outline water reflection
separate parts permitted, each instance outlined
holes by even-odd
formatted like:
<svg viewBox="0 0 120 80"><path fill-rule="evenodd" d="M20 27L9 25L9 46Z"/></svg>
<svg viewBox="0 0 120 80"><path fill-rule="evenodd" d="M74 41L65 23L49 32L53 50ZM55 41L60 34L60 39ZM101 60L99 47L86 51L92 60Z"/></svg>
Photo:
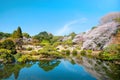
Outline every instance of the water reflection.
<svg viewBox="0 0 120 80"><path fill-rule="evenodd" d="M116 64L112 62L108 61L104 61L96 59L84 57L83 56L81 61L78 59L74 59L75 62L79 64L84 66L87 71L94 76L99 80L120 80L120 65L118 64Z"/></svg>
<svg viewBox="0 0 120 80"><path fill-rule="evenodd" d="M111 62L106 61L102 61L97 59L82 57L82 59L77 58L71 59L67 59L56 60L46 61L28 62L24 64L17 64L19 63L13 64L5 64L7 65L0 64L0 80L2 79L9 80L41 80L97 80L119 80L120 78L120 65L115 64Z"/></svg>
<svg viewBox="0 0 120 80"><path fill-rule="evenodd" d="M45 61L40 61L38 64L40 68L41 68L45 71L49 71L54 69L54 68L60 64L60 61L58 60L54 60L48 61L49 60Z"/></svg>
<svg viewBox="0 0 120 80"><path fill-rule="evenodd" d="M25 67L28 68L32 66L34 64L27 63L25 64L7 64L5 65L1 64L0 67L0 79L5 79L9 77L13 74L14 74L15 79L17 79L19 75L20 70Z"/></svg>

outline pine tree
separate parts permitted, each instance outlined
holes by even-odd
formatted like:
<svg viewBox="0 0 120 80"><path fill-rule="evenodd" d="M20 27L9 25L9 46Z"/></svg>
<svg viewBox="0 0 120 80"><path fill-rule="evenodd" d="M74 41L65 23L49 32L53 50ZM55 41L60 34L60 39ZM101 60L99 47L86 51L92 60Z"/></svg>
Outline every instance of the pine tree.
<svg viewBox="0 0 120 80"><path fill-rule="evenodd" d="M22 31L20 27L18 26L17 30L14 31L12 35L13 38L23 38L22 33Z"/></svg>
<svg viewBox="0 0 120 80"><path fill-rule="evenodd" d="M23 36L22 35L22 31L20 27L21 26L18 26L17 33L18 38L22 38Z"/></svg>

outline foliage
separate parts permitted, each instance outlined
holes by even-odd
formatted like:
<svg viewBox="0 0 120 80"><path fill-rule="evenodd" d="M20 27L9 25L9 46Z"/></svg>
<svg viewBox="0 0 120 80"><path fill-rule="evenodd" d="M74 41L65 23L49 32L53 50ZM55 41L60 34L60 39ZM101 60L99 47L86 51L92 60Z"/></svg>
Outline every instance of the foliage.
<svg viewBox="0 0 120 80"><path fill-rule="evenodd" d="M112 44L110 45L104 49L104 50L99 53L99 58L106 60L116 60L120 59L120 45L118 44Z"/></svg>
<svg viewBox="0 0 120 80"><path fill-rule="evenodd" d="M67 56L71 55L70 54L70 50L67 50L65 51Z"/></svg>
<svg viewBox="0 0 120 80"><path fill-rule="evenodd" d="M92 52L92 50L86 50L88 51L86 52L91 54Z"/></svg>
<svg viewBox="0 0 120 80"><path fill-rule="evenodd" d="M5 49L0 49L0 54L11 54L11 50Z"/></svg>
<svg viewBox="0 0 120 80"><path fill-rule="evenodd" d="M27 50L30 51L33 49L30 47L28 47Z"/></svg>
<svg viewBox="0 0 120 80"><path fill-rule="evenodd" d="M48 33L45 31L43 32L41 32L33 37L33 38L38 40L41 41L46 40L50 42L50 41L53 37L54 36L50 33Z"/></svg>
<svg viewBox="0 0 120 80"><path fill-rule="evenodd" d="M98 27L94 26L93 25L92 30Z"/></svg>
<svg viewBox="0 0 120 80"><path fill-rule="evenodd" d="M120 23L120 18L116 18L114 19L115 21Z"/></svg>
<svg viewBox="0 0 120 80"><path fill-rule="evenodd" d="M72 40L76 35L76 33L74 32L73 32L68 35L72 37Z"/></svg>
<svg viewBox="0 0 120 80"><path fill-rule="evenodd" d="M71 46L73 43L71 39L69 39L67 40L62 43L63 45L67 45Z"/></svg>
<svg viewBox="0 0 120 80"><path fill-rule="evenodd" d="M18 53L14 55L14 56L16 60L20 58L22 55L21 53Z"/></svg>
<svg viewBox="0 0 120 80"><path fill-rule="evenodd" d="M17 59L18 62L23 63L28 62L26 61L32 60L31 56L29 55L22 55L21 57Z"/></svg>
<svg viewBox="0 0 120 80"><path fill-rule="evenodd" d="M77 50L73 50L72 53L73 56L76 56L77 54Z"/></svg>
<svg viewBox="0 0 120 80"><path fill-rule="evenodd" d="M17 30L14 31L12 35L13 38L23 38L22 33L22 31L20 27L18 26Z"/></svg>
<svg viewBox="0 0 120 80"><path fill-rule="evenodd" d="M47 58L48 57L56 57L54 58L59 57L63 56L56 50L57 49L52 46L44 46L46 47L42 47L44 48L38 51L39 53L39 54L44 55L42 56Z"/></svg>
<svg viewBox="0 0 120 80"><path fill-rule="evenodd" d="M86 51L84 50L83 50L79 53L84 56L85 54L86 56Z"/></svg>
<svg viewBox="0 0 120 80"><path fill-rule="evenodd" d="M23 37L30 38L31 36L27 33L22 33Z"/></svg>
<svg viewBox="0 0 120 80"><path fill-rule="evenodd" d="M4 49L0 49L0 59L3 59L3 63L10 63L15 61L15 59L13 55L11 54L11 50Z"/></svg>
<svg viewBox="0 0 120 80"><path fill-rule="evenodd" d="M112 44L110 45L104 49L104 52L113 53L113 54L118 53L120 53L120 45L118 44Z"/></svg>
<svg viewBox="0 0 120 80"><path fill-rule="evenodd" d="M53 38L51 40L51 44L53 44L61 41L59 40L64 37L62 36L53 36Z"/></svg>
<svg viewBox="0 0 120 80"><path fill-rule="evenodd" d="M36 51L33 51L33 50L29 53L32 55L38 55L40 54Z"/></svg>
<svg viewBox="0 0 120 80"><path fill-rule="evenodd" d="M16 47L13 41L9 39L4 40L1 44L0 47L0 48L7 49L12 51L12 54L15 54L16 52L16 48L15 50Z"/></svg>
<svg viewBox="0 0 120 80"><path fill-rule="evenodd" d="M62 42L58 42L60 41L56 42L51 46L57 47L57 46L62 44Z"/></svg>
<svg viewBox="0 0 120 80"><path fill-rule="evenodd" d="M11 34L10 33L6 33L0 32L0 39L5 38L7 38L11 36Z"/></svg>
<svg viewBox="0 0 120 80"><path fill-rule="evenodd" d="M45 71L49 71L53 69L59 65L60 63L60 61L56 60L45 61L44 59L44 61L40 61L39 65L38 63L39 67L40 67Z"/></svg>

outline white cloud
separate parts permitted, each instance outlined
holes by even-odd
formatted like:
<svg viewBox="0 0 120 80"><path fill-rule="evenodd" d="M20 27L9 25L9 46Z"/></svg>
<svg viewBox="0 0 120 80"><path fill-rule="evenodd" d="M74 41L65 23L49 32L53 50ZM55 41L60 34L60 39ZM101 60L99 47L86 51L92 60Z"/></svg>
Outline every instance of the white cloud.
<svg viewBox="0 0 120 80"><path fill-rule="evenodd" d="M82 18L80 19L74 20L67 23L59 30L56 32L56 35L63 35L70 32L71 31L71 27L75 27L71 25L79 24L77 23L81 24L85 23L87 20L87 18Z"/></svg>

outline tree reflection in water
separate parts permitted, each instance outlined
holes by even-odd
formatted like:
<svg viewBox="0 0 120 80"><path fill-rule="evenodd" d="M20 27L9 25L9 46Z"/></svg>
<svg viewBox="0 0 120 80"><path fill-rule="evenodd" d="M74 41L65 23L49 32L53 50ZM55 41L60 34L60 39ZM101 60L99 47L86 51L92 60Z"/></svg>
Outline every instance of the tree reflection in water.
<svg viewBox="0 0 120 80"><path fill-rule="evenodd" d="M48 71L52 70L61 63L60 62L59 60L52 60L50 61L46 60L48 61L43 60L45 61L40 61L38 65L40 65L38 66L44 70L44 71Z"/></svg>
<svg viewBox="0 0 120 80"><path fill-rule="evenodd" d="M114 62L103 61L96 59L84 57L81 58L83 59L76 59L78 58L70 59L69 58L69 62L71 62L71 64L76 65L76 63L81 65L85 67L83 68L92 75L99 80L120 80L120 65L116 64L112 63ZM19 63L13 64L5 64L7 65L0 64L0 80L3 79L10 79L10 78L13 74L15 76L12 79L15 78L13 79L18 79L20 76L22 79L23 74L22 76L18 75L20 74L20 70L21 71L25 68L29 68L29 70L33 70L37 68L37 69L41 68L39 69L43 70L49 74L52 69L53 71L55 67L59 67L60 68L59 64L61 63L62 64L61 60L52 60L50 61L41 61L29 62L22 64L17 64ZM31 75L33 76L35 76L38 77L36 75L31 74L30 76L29 74L29 78ZM47 77L47 73L42 72L44 73L42 74L46 74ZM62 66L63 70L65 70L67 69L63 69L65 68L63 67ZM74 65L73 67L75 67ZM78 65L77 67L79 67ZM36 69L35 71L37 71ZM39 74L40 74L39 72L38 76ZM76 76L75 74L74 76ZM72 74L73 76L73 73Z"/></svg>
<svg viewBox="0 0 120 80"><path fill-rule="evenodd" d="M84 66L87 71L99 80L120 80L120 64L116 64L111 61L104 61L97 59L90 58L86 57L82 57L81 61L82 60L81 62L80 59L74 59L74 60L76 63L81 65Z"/></svg>
<svg viewBox="0 0 120 80"><path fill-rule="evenodd" d="M6 65L0 64L0 80L2 79L6 79L9 78L13 73L16 80L17 79L19 75L19 73L21 69L26 67L27 68L31 67L33 65L33 61L32 63L32 65L30 61L29 63L24 64L26 63L22 64L16 64L18 63L14 64L4 64Z"/></svg>
<svg viewBox="0 0 120 80"><path fill-rule="evenodd" d="M14 78L17 79L19 75L21 69L25 68L29 68L37 62L26 62L28 63L18 64L19 63L13 64L5 64L7 65L0 64L0 80L3 79L7 79L8 78L13 74L14 74ZM44 71L48 71L52 70L61 63L60 62L59 60L52 60L50 61L42 61L38 62L39 67L43 69Z"/></svg>

